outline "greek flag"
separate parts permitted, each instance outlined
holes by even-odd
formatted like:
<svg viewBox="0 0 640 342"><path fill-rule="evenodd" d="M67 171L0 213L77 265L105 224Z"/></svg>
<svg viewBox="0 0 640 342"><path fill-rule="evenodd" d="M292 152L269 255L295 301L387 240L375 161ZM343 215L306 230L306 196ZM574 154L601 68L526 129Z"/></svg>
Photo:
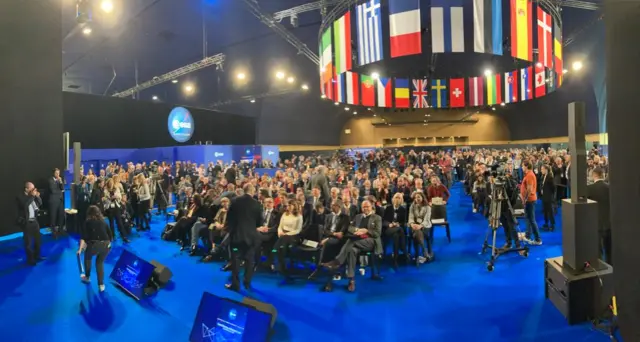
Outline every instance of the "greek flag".
<svg viewBox="0 0 640 342"><path fill-rule="evenodd" d="M383 59L381 16L381 9L380 0L371 0L363 4L357 6L357 26L359 53L359 64L363 65L379 61Z"/></svg>

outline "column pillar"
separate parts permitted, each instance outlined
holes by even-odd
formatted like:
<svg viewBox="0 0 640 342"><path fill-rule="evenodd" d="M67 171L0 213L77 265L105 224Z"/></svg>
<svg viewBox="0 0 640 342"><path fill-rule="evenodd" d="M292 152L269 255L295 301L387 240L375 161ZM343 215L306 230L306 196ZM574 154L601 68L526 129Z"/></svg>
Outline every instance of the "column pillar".
<svg viewBox="0 0 640 342"><path fill-rule="evenodd" d="M23 190L25 181L31 181L44 193L48 176L52 175L52 170L55 166L63 170L63 154L62 75L61 0L34 1L30 0L0 1L0 188L2 192L0 199L0 236L16 232L16 196ZM74 6L67 9L74 12Z"/></svg>
<svg viewBox="0 0 640 342"><path fill-rule="evenodd" d="M607 106L607 127L609 140L611 214L613 245L613 254L615 289L618 305L619 320L623 341L640 341L640 290L640 273L637 268L640 258L640 235L638 209L640 202L640 121L637 85L640 78L640 64L637 59L640 54L640 7L637 1L619 0L606 0L604 4L605 8L605 27Z"/></svg>

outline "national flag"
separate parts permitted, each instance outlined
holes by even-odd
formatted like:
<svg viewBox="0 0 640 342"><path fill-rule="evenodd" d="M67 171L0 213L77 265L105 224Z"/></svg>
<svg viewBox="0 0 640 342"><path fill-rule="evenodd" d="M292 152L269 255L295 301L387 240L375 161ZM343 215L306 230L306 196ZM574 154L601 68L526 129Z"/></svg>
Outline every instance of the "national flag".
<svg viewBox="0 0 640 342"><path fill-rule="evenodd" d="M395 107L400 108L410 108L410 100L409 83L409 79L405 79L395 78Z"/></svg>
<svg viewBox="0 0 640 342"><path fill-rule="evenodd" d="M412 90L413 108L429 108L428 99L428 79L413 79L412 82Z"/></svg>
<svg viewBox="0 0 640 342"><path fill-rule="evenodd" d="M532 67L528 67L520 69L520 100L522 101L529 100L533 98L532 79L533 81Z"/></svg>
<svg viewBox="0 0 640 342"><path fill-rule="evenodd" d="M543 10L539 5L537 11L537 25L538 29L537 33L538 39L538 62L542 63L546 67L551 68L553 63L552 58L553 50L552 27L552 23L553 21L551 15Z"/></svg>
<svg viewBox="0 0 640 342"><path fill-rule="evenodd" d="M346 102L353 105L359 105L359 74L352 72L348 71L345 73L346 95Z"/></svg>
<svg viewBox="0 0 640 342"><path fill-rule="evenodd" d="M334 22L333 28L334 32L335 63L336 71L339 74L343 73L352 69L351 27L351 20L350 11L347 11L344 15Z"/></svg>
<svg viewBox="0 0 640 342"><path fill-rule="evenodd" d="M345 74L340 74L336 76L335 90L336 96L334 100L336 101L334 102L346 103L346 89Z"/></svg>
<svg viewBox="0 0 640 342"><path fill-rule="evenodd" d="M465 107L465 91L464 78L452 78L449 83L450 95L450 108L456 108Z"/></svg>
<svg viewBox="0 0 640 342"><path fill-rule="evenodd" d="M380 0L370 0L365 3L357 6L357 26L359 49L359 59L360 65L363 65L379 61L383 59L382 33Z"/></svg>
<svg viewBox="0 0 640 342"><path fill-rule="evenodd" d="M487 76L487 105L493 105L502 103L502 94L501 90L502 76L500 73L495 75L491 75Z"/></svg>
<svg viewBox="0 0 640 342"><path fill-rule="evenodd" d="M546 76L545 67L540 64L536 64L535 69L535 97L538 98L544 96L546 93Z"/></svg>
<svg viewBox="0 0 640 342"><path fill-rule="evenodd" d="M361 82L362 86L361 93L361 104L364 106L375 106L375 90L374 79L370 76L365 75L361 75Z"/></svg>
<svg viewBox="0 0 640 342"><path fill-rule="evenodd" d="M447 88L447 84L446 80L435 79L431 81L431 96L433 99L433 104L432 102L434 108L447 108L447 97L448 93Z"/></svg>
<svg viewBox="0 0 640 342"><path fill-rule="evenodd" d="M503 55L503 37L502 14L502 0L473 0L474 28L474 51L478 53L488 53L496 55Z"/></svg>
<svg viewBox="0 0 640 342"><path fill-rule="evenodd" d="M469 80L469 102L470 106L484 106L484 77L470 77Z"/></svg>
<svg viewBox="0 0 640 342"><path fill-rule="evenodd" d="M392 98L393 91L392 78L379 78L377 84L377 93L378 107L393 107Z"/></svg>
<svg viewBox="0 0 640 342"><path fill-rule="evenodd" d="M532 61L532 4L531 0L511 0L511 52L513 57L528 61Z"/></svg>
<svg viewBox="0 0 640 342"><path fill-rule="evenodd" d="M563 40L561 28L554 22L554 69L557 75L557 83L558 87L562 85L563 69Z"/></svg>
<svg viewBox="0 0 640 342"><path fill-rule="evenodd" d="M329 27L322 35L320 47L320 56L321 78L321 87L323 95L331 99L333 98L333 84L332 86L333 75L332 52L331 27Z"/></svg>
<svg viewBox="0 0 640 342"><path fill-rule="evenodd" d="M518 76L519 76L517 71L508 72L504 73L504 102L509 103L518 102Z"/></svg>
<svg viewBox="0 0 640 342"><path fill-rule="evenodd" d="M390 53L392 58L409 55L418 54L422 53L421 46L421 25L420 0L389 0L390 43Z"/></svg>
<svg viewBox="0 0 640 342"><path fill-rule="evenodd" d="M556 90L557 86L556 81L557 76L555 71L551 70L549 70L549 76L547 80L546 79L548 89L546 93L550 93Z"/></svg>
<svg viewBox="0 0 640 342"><path fill-rule="evenodd" d="M459 52L464 52L464 31L463 8L463 0L431 0L431 19L432 41L432 53Z"/></svg>

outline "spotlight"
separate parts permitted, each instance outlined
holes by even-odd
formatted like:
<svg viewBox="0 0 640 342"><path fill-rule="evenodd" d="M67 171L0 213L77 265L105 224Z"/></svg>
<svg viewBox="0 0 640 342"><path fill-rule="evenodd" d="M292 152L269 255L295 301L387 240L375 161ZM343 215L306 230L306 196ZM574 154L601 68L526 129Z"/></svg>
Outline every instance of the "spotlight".
<svg viewBox="0 0 640 342"><path fill-rule="evenodd" d="M293 15L290 17L291 25L295 28L299 27L298 26L298 17L297 15Z"/></svg>
<svg viewBox="0 0 640 342"><path fill-rule="evenodd" d="M485 76L489 76L492 75L492 70L490 69L485 69L484 74Z"/></svg>
<svg viewBox="0 0 640 342"><path fill-rule="evenodd" d="M287 82L291 84L295 82L295 78L290 76L290 77L287 78Z"/></svg>
<svg viewBox="0 0 640 342"><path fill-rule="evenodd" d="M505 106L505 103L503 102L499 105L504 106Z"/></svg>
<svg viewBox="0 0 640 342"><path fill-rule="evenodd" d="M495 107L491 107L491 108L494 112L496 110Z"/></svg>
<svg viewBox="0 0 640 342"><path fill-rule="evenodd" d="M577 61L572 64L572 68L574 71L578 71L582 69L583 67L583 63L581 61Z"/></svg>
<svg viewBox="0 0 640 342"><path fill-rule="evenodd" d="M321 99L325 99L326 97L326 95L322 94L321 97Z"/></svg>
<svg viewBox="0 0 640 342"><path fill-rule="evenodd" d="M173 79L175 80L170 81L174 84L178 83L178 80L177 79Z"/></svg>
<svg viewBox="0 0 640 342"><path fill-rule="evenodd" d="M255 99L251 99L250 101L251 103L255 103L257 101Z"/></svg>
<svg viewBox="0 0 640 342"><path fill-rule="evenodd" d="M565 69L563 69L563 74L565 74L569 72L569 70Z"/></svg>
<svg viewBox="0 0 640 342"><path fill-rule="evenodd" d="M373 117L376 117L378 115L374 114L373 113Z"/></svg>
<svg viewBox="0 0 640 342"><path fill-rule="evenodd" d="M185 85L184 90L189 93L194 91L194 86L190 84L186 84L188 85Z"/></svg>
<svg viewBox="0 0 640 342"><path fill-rule="evenodd" d="M103 0L100 6L103 12L104 11L106 13L111 13L113 10L113 6L114 8L113 2L110 0Z"/></svg>
<svg viewBox="0 0 640 342"><path fill-rule="evenodd" d="M303 84L301 87L301 89L306 90L310 89L309 88L307 84Z"/></svg>
<svg viewBox="0 0 640 342"><path fill-rule="evenodd" d="M159 99L158 96L154 95L153 97L152 95L152 100L154 100L154 101Z"/></svg>
<svg viewBox="0 0 640 342"><path fill-rule="evenodd" d="M86 35L90 35L92 33L92 29L89 27L85 27L82 31L83 34Z"/></svg>
<svg viewBox="0 0 640 342"><path fill-rule="evenodd" d="M375 79L379 79L380 76L379 73L375 72L374 71L371 75L372 78Z"/></svg>
<svg viewBox="0 0 640 342"><path fill-rule="evenodd" d="M338 102L334 102L334 105L338 106L340 104Z"/></svg>
<svg viewBox="0 0 640 342"><path fill-rule="evenodd" d="M349 111L351 109L349 107L345 107L344 109L345 111Z"/></svg>
<svg viewBox="0 0 640 342"><path fill-rule="evenodd" d="M246 74L241 72L237 74L237 79L242 80L246 79Z"/></svg>
<svg viewBox="0 0 640 342"><path fill-rule="evenodd" d="M536 67L541 68L543 66L541 62L537 62L536 65Z"/></svg>
<svg viewBox="0 0 640 342"><path fill-rule="evenodd" d="M276 72L276 78L281 80L285 78L285 73L281 71L277 71L279 72Z"/></svg>
<svg viewBox="0 0 640 342"><path fill-rule="evenodd" d="M357 111L354 111L353 114L356 115L357 115Z"/></svg>

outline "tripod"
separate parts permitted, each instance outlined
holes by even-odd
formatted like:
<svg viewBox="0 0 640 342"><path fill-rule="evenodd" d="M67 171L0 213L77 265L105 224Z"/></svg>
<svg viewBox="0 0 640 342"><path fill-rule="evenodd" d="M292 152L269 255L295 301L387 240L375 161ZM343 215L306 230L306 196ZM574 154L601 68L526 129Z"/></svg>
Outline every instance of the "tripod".
<svg viewBox="0 0 640 342"><path fill-rule="evenodd" d="M502 210L503 202L506 202L508 207L508 211L513 213L513 209L508 199L504 183L495 182L492 187L491 202L489 210L489 226L482 248L482 253L484 254L488 248L491 248L491 257L487 264L487 270L491 272L494 268L495 263L500 255L512 252L517 252L524 257L528 257L529 247L525 245L521 247L498 248L496 244L496 237L498 228L501 226ZM489 236L492 236L492 244L488 244ZM510 216L511 220L514 220L513 215ZM509 227L503 227L506 229L512 229ZM507 222L510 224L515 224L512 222Z"/></svg>

